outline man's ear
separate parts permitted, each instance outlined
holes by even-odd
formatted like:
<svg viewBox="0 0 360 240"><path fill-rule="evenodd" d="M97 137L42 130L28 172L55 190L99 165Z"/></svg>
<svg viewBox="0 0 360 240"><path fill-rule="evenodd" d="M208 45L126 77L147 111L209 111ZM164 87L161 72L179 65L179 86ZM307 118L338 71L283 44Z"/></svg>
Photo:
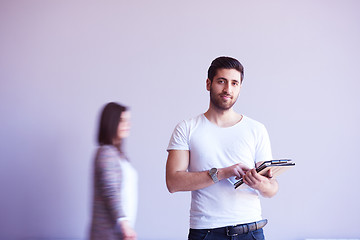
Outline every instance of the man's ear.
<svg viewBox="0 0 360 240"><path fill-rule="evenodd" d="M209 92L210 90L211 84L211 80L208 78L207 77L206 84L206 88Z"/></svg>

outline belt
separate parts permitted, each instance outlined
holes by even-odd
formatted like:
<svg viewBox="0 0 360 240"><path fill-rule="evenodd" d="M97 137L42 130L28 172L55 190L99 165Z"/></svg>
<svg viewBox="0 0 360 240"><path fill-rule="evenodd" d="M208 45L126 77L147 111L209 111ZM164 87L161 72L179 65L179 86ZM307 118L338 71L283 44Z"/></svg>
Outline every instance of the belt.
<svg viewBox="0 0 360 240"><path fill-rule="evenodd" d="M243 234L263 228L267 223L268 222L267 219L265 219L259 221L245 224L241 224L232 226L227 226L226 229L227 236L234 236Z"/></svg>

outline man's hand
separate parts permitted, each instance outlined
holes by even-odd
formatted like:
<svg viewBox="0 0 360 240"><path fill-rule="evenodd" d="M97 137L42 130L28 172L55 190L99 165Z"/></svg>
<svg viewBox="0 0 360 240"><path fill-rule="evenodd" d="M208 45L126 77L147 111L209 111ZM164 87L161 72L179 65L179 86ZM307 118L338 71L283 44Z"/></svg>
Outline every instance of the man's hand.
<svg viewBox="0 0 360 240"><path fill-rule="evenodd" d="M271 169L268 172L266 176L262 176L261 174L257 173L255 168L246 172L246 173L243 177L243 179L244 183L248 185L250 187L257 190L261 193L262 196L267 197L271 197L275 195L277 193L278 189L278 184L276 180L272 179L273 175Z"/></svg>
<svg viewBox="0 0 360 240"><path fill-rule="evenodd" d="M218 176L219 180L225 179L228 178L235 176L237 180L238 179L239 179L245 175L248 170L251 170L246 165L240 163L224 168L218 169Z"/></svg>

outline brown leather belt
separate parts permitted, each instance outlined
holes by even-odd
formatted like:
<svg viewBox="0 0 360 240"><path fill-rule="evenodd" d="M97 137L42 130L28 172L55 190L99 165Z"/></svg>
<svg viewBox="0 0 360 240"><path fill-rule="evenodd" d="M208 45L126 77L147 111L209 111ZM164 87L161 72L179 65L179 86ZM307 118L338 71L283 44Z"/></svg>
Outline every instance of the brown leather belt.
<svg viewBox="0 0 360 240"><path fill-rule="evenodd" d="M263 228L267 223L268 222L267 219L265 219L259 221L245 224L241 224L233 226L227 226L226 229L227 236L234 236L243 234Z"/></svg>

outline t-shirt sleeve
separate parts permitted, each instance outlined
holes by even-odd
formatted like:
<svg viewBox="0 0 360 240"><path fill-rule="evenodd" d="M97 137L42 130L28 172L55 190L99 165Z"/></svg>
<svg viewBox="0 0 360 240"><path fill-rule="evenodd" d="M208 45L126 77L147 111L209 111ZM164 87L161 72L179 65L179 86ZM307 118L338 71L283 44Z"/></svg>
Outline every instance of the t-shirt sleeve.
<svg viewBox="0 0 360 240"><path fill-rule="evenodd" d="M255 161L256 163L265 161L272 160L272 154L270 140L268 133L264 125L261 125L261 127L259 129L256 147L255 157Z"/></svg>
<svg viewBox="0 0 360 240"><path fill-rule="evenodd" d="M187 129L187 125L185 121L183 121L179 123L175 128L170 139L167 149L167 151L172 150L190 150L189 148L188 133Z"/></svg>

